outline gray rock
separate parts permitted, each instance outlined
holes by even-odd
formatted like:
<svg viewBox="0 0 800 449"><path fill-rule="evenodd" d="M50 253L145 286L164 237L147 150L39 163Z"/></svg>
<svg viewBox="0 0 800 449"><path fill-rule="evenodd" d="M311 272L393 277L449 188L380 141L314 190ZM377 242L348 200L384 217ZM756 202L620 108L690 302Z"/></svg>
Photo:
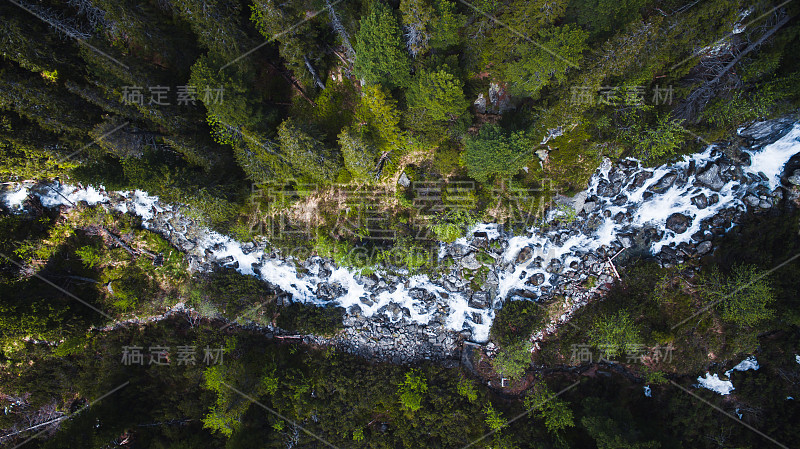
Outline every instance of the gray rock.
<svg viewBox="0 0 800 449"><path fill-rule="evenodd" d="M608 197L610 198L618 195L621 189L621 185L612 183L602 178L598 184L597 189L597 194L601 196Z"/></svg>
<svg viewBox="0 0 800 449"><path fill-rule="evenodd" d="M796 186L800 186L800 169L794 171L792 175L788 178L788 182Z"/></svg>
<svg viewBox="0 0 800 449"><path fill-rule="evenodd" d="M517 256L516 260L516 264L522 264L528 261L532 258L532 249L529 247L525 247L520 250L520 251Z"/></svg>
<svg viewBox="0 0 800 449"><path fill-rule="evenodd" d="M693 204L699 209L705 209L708 205L708 199L705 194L701 193L691 199L692 204Z"/></svg>
<svg viewBox="0 0 800 449"><path fill-rule="evenodd" d="M743 199L744 202L748 205L752 207L756 207L759 206L760 202L759 198L756 196L751 194L747 194Z"/></svg>
<svg viewBox="0 0 800 449"><path fill-rule="evenodd" d="M756 122L739 132L739 136L747 137L755 141L768 140L776 140L789 131L794 121L790 116L782 118L760 122Z"/></svg>
<svg viewBox="0 0 800 449"><path fill-rule="evenodd" d="M483 94L482 92L474 102L475 109L476 113L481 114L485 114L486 112L487 101Z"/></svg>
<svg viewBox="0 0 800 449"><path fill-rule="evenodd" d="M634 244L634 240L631 236L622 234L618 237L618 241L621 243L623 247L628 248L632 247Z"/></svg>
<svg viewBox="0 0 800 449"><path fill-rule="evenodd" d="M404 187L409 187L411 183L410 180L407 175L403 172L398 180L398 184Z"/></svg>
<svg viewBox="0 0 800 449"><path fill-rule="evenodd" d="M536 156L538 157L541 162L546 162L549 154L547 149L540 149L535 151Z"/></svg>
<svg viewBox="0 0 800 449"><path fill-rule="evenodd" d="M633 181L628 189L633 190L638 189L644 185L645 181L653 177L653 173L649 171L643 171L636 174Z"/></svg>
<svg viewBox="0 0 800 449"><path fill-rule="evenodd" d="M711 189L715 191L719 191L724 187L725 183L720 174L720 167L715 164L710 164L704 171L696 176L697 181Z"/></svg>
<svg viewBox="0 0 800 449"><path fill-rule="evenodd" d="M469 306L473 308L482 309L487 309L490 305L490 296L488 292L484 291L478 291L473 293L471 298L469 301Z"/></svg>
<svg viewBox="0 0 800 449"><path fill-rule="evenodd" d="M670 188L674 183L677 178L677 173L668 173L660 179L653 185L647 190L657 193L662 193Z"/></svg>
<svg viewBox="0 0 800 449"><path fill-rule="evenodd" d="M460 261L462 267L468 270L476 270L481 267L482 264L476 259L476 253L472 252L464 257Z"/></svg>
<svg viewBox="0 0 800 449"><path fill-rule="evenodd" d="M666 227L671 230L678 234L685 232L692 224L692 218L688 216L678 213L674 213L668 217L666 221Z"/></svg>
<svg viewBox="0 0 800 449"><path fill-rule="evenodd" d="M704 241L697 245L696 249L698 254L703 255L707 254L708 253L712 250L713 246L712 242L708 241Z"/></svg>

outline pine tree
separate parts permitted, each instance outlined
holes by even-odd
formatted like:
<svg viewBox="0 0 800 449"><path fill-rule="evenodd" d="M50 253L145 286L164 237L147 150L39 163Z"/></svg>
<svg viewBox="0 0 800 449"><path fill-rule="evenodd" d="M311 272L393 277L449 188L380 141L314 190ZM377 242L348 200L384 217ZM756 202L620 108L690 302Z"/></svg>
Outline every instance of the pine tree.
<svg viewBox="0 0 800 449"><path fill-rule="evenodd" d="M463 83L448 71L449 68L445 65L439 71L423 71L417 75L407 93L408 108L424 110L430 119L440 121L456 119L465 112L469 104L463 93Z"/></svg>
<svg viewBox="0 0 800 449"><path fill-rule="evenodd" d="M356 58L354 70L357 75L369 83L379 83L391 87L402 87L408 84L410 77L410 63L402 41L401 33L392 10L388 7L379 2L374 2L370 8L369 13L361 19L359 31L356 35L356 42L355 46Z"/></svg>
<svg viewBox="0 0 800 449"><path fill-rule="evenodd" d="M326 148L324 144L302 129L290 119L286 119L278 128L278 139L281 151L288 160L292 161L293 166L298 170L299 174L316 181L334 181L341 165L338 160L338 155Z"/></svg>
<svg viewBox="0 0 800 449"><path fill-rule="evenodd" d="M338 137L339 143L343 157L345 166L355 180L360 181L367 181L370 177L370 173L376 166L378 155L374 148L370 145L360 136L352 132L350 128L344 127Z"/></svg>

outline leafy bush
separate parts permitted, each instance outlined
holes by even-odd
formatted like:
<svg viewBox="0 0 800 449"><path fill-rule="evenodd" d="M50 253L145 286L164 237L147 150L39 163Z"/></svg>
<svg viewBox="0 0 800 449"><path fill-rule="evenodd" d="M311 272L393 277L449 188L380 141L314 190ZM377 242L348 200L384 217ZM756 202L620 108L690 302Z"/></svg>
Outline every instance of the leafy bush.
<svg viewBox="0 0 800 449"><path fill-rule="evenodd" d="M476 402L478 394L473 383L470 379L465 378L461 378L458 383L457 388L458 394L466 399L470 402Z"/></svg>
<svg viewBox="0 0 800 449"><path fill-rule="evenodd" d="M620 354L630 350L631 346L640 344L639 337L639 330L627 312L623 310L621 310L610 316L606 315L596 318L588 334L589 339L591 344L602 351L607 358L612 358Z"/></svg>
<svg viewBox="0 0 800 449"><path fill-rule="evenodd" d="M554 392L550 389L540 377L529 395L524 398L524 406L533 417L544 420L545 426L549 432L556 433L569 427L575 426L573 413L568 406L568 403L558 398Z"/></svg>
<svg viewBox="0 0 800 449"><path fill-rule="evenodd" d="M423 375L414 369L405 374L405 379L398 387L399 400L402 408L409 411L414 412L418 410L422 407L422 400L428 389L427 381Z"/></svg>
<svg viewBox="0 0 800 449"><path fill-rule="evenodd" d="M496 372L503 376L513 380L521 378L530 364L531 360L531 345L525 340L503 346L499 351L493 362L493 367Z"/></svg>
<svg viewBox="0 0 800 449"><path fill-rule="evenodd" d="M436 222L430 226L439 241L447 243L451 243L461 237L464 237L465 233L477 223L477 219L473 215L466 211L462 210L455 210L457 211L438 216Z"/></svg>
<svg viewBox="0 0 800 449"><path fill-rule="evenodd" d="M497 313L492 325L490 333L492 338L501 345L509 345L521 339L526 339L538 328L543 327L547 313L545 308L541 305L532 301L517 300L513 301L507 301Z"/></svg>
<svg viewBox="0 0 800 449"><path fill-rule="evenodd" d="M436 71L423 71L417 75L407 93L408 108L425 110L428 119L437 121L454 120L465 112L469 104L463 93L463 83L456 77L449 72L449 68L445 65Z"/></svg>
<svg viewBox="0 0 800 449"><path fill-rule="evenodd" d="M775 301L774 293L766 273L753 265L736 265L728 277L724 279L718 270L712 270L710 274L706 275L701 287L704 298L708 304L720 307L722 319L739 326L754 326L775 316L774 311L768 307Z"/></svg>

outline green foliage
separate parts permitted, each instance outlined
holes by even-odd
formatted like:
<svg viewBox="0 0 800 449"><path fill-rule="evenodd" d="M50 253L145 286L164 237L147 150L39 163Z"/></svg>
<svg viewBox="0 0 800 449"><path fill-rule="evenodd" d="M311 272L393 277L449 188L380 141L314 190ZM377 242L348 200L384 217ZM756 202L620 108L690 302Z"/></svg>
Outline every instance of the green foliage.
<svg viewBox="0 0 800 449"><path fill-rule="evenodd" d="M533 301L515 300L505 302L502 308L497 312L490 331L492 339L501 345L510 345L522 339L526 339L539 328L544 325L547 314L544 306Z"/></svg>
<svg viewBox="0 0 800 449"><path fill-rule="evenodd" d="M368 14L362 18L354 46L356 57L354 68L357 75L370 83L380 83L388 87L400 87L407 86L410 78L410 65L407 54L404 49L401 32L391 9L380 2L375 1L371 5Z"/></svg>
<svg viewBox="0 0 800 449"><path fill-rule="evenodd" d="M100 264L103 260L102 253L102 249L91 246L85 246L80 248L75 251L77 255L81 258L84 264L89 268L93 268Z"/></svg>
<svg viewBox="0 0 800 449"><path fill-rule="evenodd" d="M536 43L523 42L516 48L520 59L507 63L504 69L504 76L511 84L512 89L519 94L536 97L543 88L549 85L563 83L567 78L567 72L571 69L576 69L582 57L582 53L588 49L586 42L588 34L575 26L564 25L558 28L540 31L538 36L532 38Z"/></svg>
<svg viewBox="0 0 800 449"><path fill-rule="evenodd" d="M269 41L277 41L280 54L295 75L306 81L311 81L305 63L306 59L315 60L320 59L315 55L318 51L315 43L324 39L324 29L318 21L306 20L308 11L317 7L309 2L300 1L288 3L279 3L267 0L257 0L251 6L252 13L250 19L263 37Z"/></svg>
<svg viewBox="0 0 800 449"><path fill-rule="evenodd" d="M409 52L415 57L423 55L431 49L445 49L459 42L459 29L466 23L466 17L457 13L454 2L446 0L404 0L399 3L402 16L402 21L406 31L407 44Z"/></svg>
<svg viewBox="0 0 800 449"><path fill-rule="evenodd" d="M774 292L766 272L753 265L736 265L730 275L724 278L718 270L712 270L704 279L701 287L704 299L708 305L718 306L721 311L721 317L726 321L739 326L755 326L774 317L775 313L769 306L775 301Z"/></svg>
<svg viewBox="0 0 800 449"><path fill-rule="evenodd" d="M584 415L581 419L581 423L589 435L594 439L598 449L656 449L662 446L658 441L648 441L643 438L640 431L631 424L633 417L630 411L617 406L611 407L604 401L596 397L589 397L584 402Z"/></svg>
<svg viewBox="0 0 800 449"><path fill-rule="evenodd" d="M468 211L460 209L454 211L439 215L431 226L431 228L439 241L447 243L451 243L459 238L464 237L465 233L479 222L476 217Z"/></svg>
<svg viewBox="0 0 800 449"><path fill-rule="evenodd" d="M430 119L438 121L454 120L465 112L469 104L463 93L463 83L448 71L449 68L445 65L439 71L423 71L416 76L407 92L407 100L409 108L423 110Z"/></svg>
<svg viewBox="0 0 800 449"><path fill-rule="evenodd" d="M531 361L531 344L527 342L527 338L520 341L502 346L492 364L495 371L499 374L512 380L516 380L522 378Z"/></svg>
<svg viewBox="0 0 800 449"><path fill-rule="evenodd" d="M654 161L672 155L682 144L686 138L687 132L682 125L682 120L675 119L667 115L660 117L654 127L643 128L641 122L635 122L631 130L628 131L629 141L634 142L635 155L640 158L646 161Z"/></svg>
<svg viewBox="0 0 800 449"><path fill-rule="evenodd" d="M597 32L609 32L640 17L639 10L649 2L646 0L624 0L620 1L604 0L587 0L578 2L574 1L570 6L574 11L580 24L592 27Z"/></svg>
<svg viewBox="0 0 800 449"><path fill-rule="evenodd" d="M535 418L544 420L544 424L548 431L555 434L560 432L568 428L575 427L574 416L571 409L569 408L568 403L557 397L553 391L549 389L546 383L540 377L529 395L525 397L523 403L529 414Z"/></svg>
<svg viewBox="0 0 800 449"><path fill-rule="evenodd" d="M344 160L344 165L356 181L365 181L369 180L371 171L375 169L378 157L379 157L374 147L367 143L362 137L353 134L350 128L343 128L339 136L338 140Z"/></svg>
<svg viewBox="0 0 800 449"><path fill-rule="evenodd" d="M415 370L406 372L404 381L398 385L398 392L400 404L402 409L412 412L418 411L422 406L422 401L428 390L427 380L421 373Z"/></svg>
<svg viewBox="0 0 800 449"><path fill-rule="evenodd" d="M628 313L628 312L621 310L610 316L601 316L596 318L588 334L590 343L594 346L603 351L607 358L612 358L627 351L634 345L641 344L639 335L640 331Z"/></svg>
<svg viewBox="0 0 800 449"><path fill-rule="evenodd" d="M494 409L494 408L491 402L487 402L487 403L484 409L485 421L488 427L494 432L500 432L507 424L507 420L502 417L502 413Z"/></svg>
<svg viewBox="0 0 800 449"><path fill-rule="evenodd" d="M465 398L470 402L475 402L478 397L478 393L473 383L470 379L466 378L461 378L458 383L457 390L459 395Z"/></svg>
<svg viewBox="0 0 800 449"><path fill-rule="evenodd" d="M362 95L355 112L355 122L352 133L362 138L368 144L374 145L379 152L394 152L393 157L399 157L398 153L403 151L405 147L405 134L400 128L400 114L397 109L396 102L386 91L379 86L365 86L362 90Z"/></svg>
<svg viewBox="0 0 800 449"><path fill-rule="evenodd" d="M336 155L321 142L302 129L289 118L278 127L278 139L281 151L292 163L301 174L313 180L334 182L339 165Z"/></svg>
<svg viewBox="0 0 800 449"><path fill-rule="evenodd" d="M468 137L464 142L464 151L462 155L462 163L467 169L470 176L480 182L486 182L492 175L514 176L527 162L532 153L532 142L530 137L524 132L507 133L498 126L493 124L483 126L476 137Z"/></svg>

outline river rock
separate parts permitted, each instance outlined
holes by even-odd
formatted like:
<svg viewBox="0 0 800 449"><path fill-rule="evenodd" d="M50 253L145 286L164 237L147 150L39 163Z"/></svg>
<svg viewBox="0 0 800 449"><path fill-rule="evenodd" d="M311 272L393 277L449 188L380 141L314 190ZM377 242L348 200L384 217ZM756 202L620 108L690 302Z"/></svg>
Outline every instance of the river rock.
<svg viewBox="0 0 800 449"><path fill-rule="evenodd" d="M702 242L696 246L696 250L698 254L703 255L707 254L708 253L712 250L713 246L712 242L708 241L704 241Z"/></svg>
<svg viewBox="0 0 800 449"><path fill-rule="evenodd" d="M694 197L692 197L691 202L699 209L705 209L708 205L708 199L705 194L702 193Z"/></svg>
<svg viewBox="0 0 800 449"><path fill-rule="evenodd" d="M652 186L647 190L657 193L662 193L670 188L674 183L677 178L677 173L668 173L660 179Z"/></svg>
<svg viewBox="0 0 800 449"><path fill-rule="evenodd" d="M472 252L461 259L460 263L464 269L470 270L474 271L481 267L481 263L477 260L475 252Z"/></svg>
<svg viewBox="0 0 800 449"><path fill-rule="evenodd" d="M522 264L528 261L532 258L532 249L529 247L523 247L518 254L516 260L516 264Z"/></svg>
<svg viewBox="0 0 800 449"><path fill-rule="evenodd" d="M793 185L798 186L800 186L800 169L794 171L792 175L787 178L788 182Z"/></svg>
<svg viewBox="0 0 800 449"><path fill-rule="evenodd" d="M697 181L711 189L715 191L719 191L724 187L725 183L720 174L720 167L716 164L710 164L704 171L696 176Z"/></svg>
<svg viewBox="0 0 800 449"><path fill-rule="evenodd" d="M484 291L478 291L473 293L469 302L469 306L473 308L482 309L487 309L490 305L490 296L488 292Z"/></svg>
<svg viewBox="0 0 800 449"><path fill-rule="evenodd" d="M604 179L601 179L597 187L597 194L601 196L608 197L613 197L617 195L621 191L621 186L617 184L614 184Z"/></svg>
<svg viewBox="0 0 800 449"><path fill-rule="evenodd" d="M679 213L674 213L668 217L666 221L666 227L671 230L678 234L685 232L692 224L692 218L686 215Z"/></svg>
<svg viewBox="0 0 800 449"><path fill-rule="evenodd" d="M647 180L653 177L653 173L649 171L643 171L635 174L634 180L631 184L630 188L631 190L641 188Z"/></svg>

